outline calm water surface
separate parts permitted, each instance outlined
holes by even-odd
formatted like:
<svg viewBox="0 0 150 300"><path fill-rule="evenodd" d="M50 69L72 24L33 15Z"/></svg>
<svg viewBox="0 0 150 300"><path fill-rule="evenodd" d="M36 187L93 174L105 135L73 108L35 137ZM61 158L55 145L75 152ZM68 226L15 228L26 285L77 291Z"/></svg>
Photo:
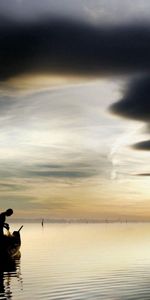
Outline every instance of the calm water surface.
<svg viewBox="0 0 150 300"><path fill-rule="evenodd" d="M21 234L22 234L21 258L11 262L11 265L0 268L0 299L24 300L31 299L42 300L49 299L54 300L59 299L86 300L90 299L111 300L141 300L150 299L150 224L45 224L43 229L39 224L24 224ZM18 229L21 224L12 224L12 230Z"/></svg>

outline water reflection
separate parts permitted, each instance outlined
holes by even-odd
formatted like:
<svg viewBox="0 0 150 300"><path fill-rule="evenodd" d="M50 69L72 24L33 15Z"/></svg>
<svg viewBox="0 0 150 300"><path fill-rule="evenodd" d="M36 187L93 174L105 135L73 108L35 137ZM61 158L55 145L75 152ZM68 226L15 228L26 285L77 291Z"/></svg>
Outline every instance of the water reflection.
<svg viewBox="0 0 150 300"><path fill-rule="evenodd" d="M130 223L114 224L50 224L44 223L44 228L40 224L33 224L25 224L22 236L21 257L21 272L20 269L20 259L1 265L0 278L0 300L22 300L31 299L31 295L33 300L58 300L62 299L67 300L99 300L150 300L150 223L146 224L134 224Z"/></svg>
<svg viewBox="0 0 150 300"><path fill-rule="evenodd" d="M16 280L20 279L19 280L22 286L21 270L20 267L20 258L21 256L19 252L18 256L13 259L6 260L4 261L0 261L0 299L6 300L14 298L13 297L12 286L11 282L12 283L13 278L16 278Z"/></svg>

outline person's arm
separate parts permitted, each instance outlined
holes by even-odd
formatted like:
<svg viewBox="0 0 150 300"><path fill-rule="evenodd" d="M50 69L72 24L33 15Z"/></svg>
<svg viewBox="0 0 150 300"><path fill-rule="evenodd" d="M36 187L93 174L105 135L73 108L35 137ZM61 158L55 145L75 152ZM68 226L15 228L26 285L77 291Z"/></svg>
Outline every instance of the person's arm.
<svg viewBox="0 0 150 300"><path fill-rule="evenodd" d="M8 223L4 223L4 229L5 227L8 231L9 229L9 224Z"/></svg>

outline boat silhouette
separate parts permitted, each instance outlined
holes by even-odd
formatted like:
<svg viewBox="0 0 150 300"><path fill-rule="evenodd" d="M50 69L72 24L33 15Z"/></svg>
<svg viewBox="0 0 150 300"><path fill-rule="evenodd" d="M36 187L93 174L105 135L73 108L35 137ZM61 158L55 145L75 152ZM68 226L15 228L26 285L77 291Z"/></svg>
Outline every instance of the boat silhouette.
<svg viewBox="0 0 150 300"><path fill-rule="evenodd" d="M13 231L15 232L11 233L8 231L7 235L5 234L0 241L0 258L1 260L6 259L17 257L19 255L19 251L21 246L21 239L20 232L23 226L23 224L18 231Z"/></svg>

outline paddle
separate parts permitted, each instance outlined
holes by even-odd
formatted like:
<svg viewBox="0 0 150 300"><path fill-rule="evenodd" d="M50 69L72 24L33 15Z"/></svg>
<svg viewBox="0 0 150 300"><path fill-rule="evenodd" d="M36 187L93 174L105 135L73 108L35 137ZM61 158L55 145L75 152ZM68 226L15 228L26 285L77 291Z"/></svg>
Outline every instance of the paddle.
<svg viewBox="0 0 150 300"><path fill-rule="evenodd" d="M19 228L18 232L20 232L23 227L23 225Z"/></svg>

